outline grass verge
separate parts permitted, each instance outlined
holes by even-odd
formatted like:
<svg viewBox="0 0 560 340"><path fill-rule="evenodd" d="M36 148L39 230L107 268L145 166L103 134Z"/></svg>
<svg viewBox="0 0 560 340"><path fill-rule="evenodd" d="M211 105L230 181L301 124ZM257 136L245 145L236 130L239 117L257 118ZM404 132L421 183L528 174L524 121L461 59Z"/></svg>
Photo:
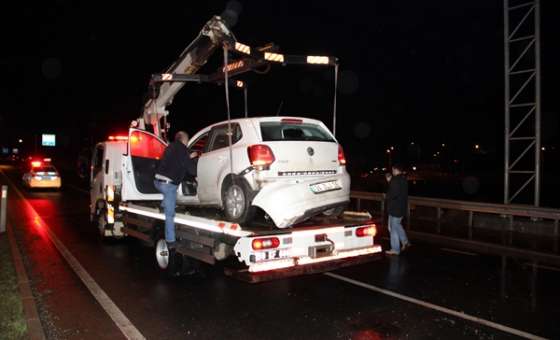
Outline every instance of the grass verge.
<svg viewBox="0 0 560 340"><path fill-rule="evenodd" d="M24 339L27 329L26 323L24 316L22 304L18 289L16 273L14 267L8 238L6 232L0 235L0 339Z"/></svg>

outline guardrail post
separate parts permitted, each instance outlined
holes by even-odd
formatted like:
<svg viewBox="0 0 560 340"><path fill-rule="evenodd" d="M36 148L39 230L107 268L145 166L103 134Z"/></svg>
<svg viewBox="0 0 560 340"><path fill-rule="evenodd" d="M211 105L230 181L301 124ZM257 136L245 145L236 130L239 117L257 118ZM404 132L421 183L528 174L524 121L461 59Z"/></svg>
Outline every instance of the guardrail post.
<svg viewBox="0 0 560 340"><path fill-rule="evenodd" d="M406 218L407 216L406 230L411 230L411 213L410 202L407 206L407 213Z"/></svg>
<svg viewBox="0 0 560 340"><path fill-rule="evenodd" d="M2 185L1 190L0 214L0 233L2 233L6 231L6 223L7 203L7 198L8 188L6 185Z"/></svg>
<svg viewBox="0 0 560 340"><path fill-rule="evenodd" d="M514 222L514 217L515 216L511 215L509 217L509 227L508 240L508 244L511 245L513 241Z"/></svg>
<svg viewBox="0 0 560 340"><path fill-rule="evenodd" d="M469 211L468 218L468 238L471 239L472 239L473 231L473 223L474 213L473 211Z"/></svg>
<svg viewBox="0 0 560 340"><path fill-rule="evenodd" d="M441 221L442 211L441 207L437 207L437 232L440 233L441 233Z"/></svg>
<svg viewBox="0 0 560 340"><path fill-rule="evenodd" d="M361 199L359 198L357 198L356 203L356 209L357 211L361 211Z"/></svg>
<svg viewBox="0 0 560 340"><path fill-rule="evenodd" d="M536 309L537 301L537 292L536 294L537 286L537 281L538 265L536 261L535 260L532 264L532 272L530 282L530 287L531 305L531 309L534 311Z"/></svg>
<svg viewBox="0 0 560 340"><path fill-rule="evenodd" d="M506 299L506 277L507 279L506 273L507 261L507 257L502 255L501 258L501 264L500 279L501 277L500 286L500 294L502 299Z"/></svg>
<svg viewBox="0 0 560 340"><path fill-rule="evenodd" d="M555 220L554 223L554 252L557 253L558 253L559 239L558 240L559 226L559 220Z"/></svg>

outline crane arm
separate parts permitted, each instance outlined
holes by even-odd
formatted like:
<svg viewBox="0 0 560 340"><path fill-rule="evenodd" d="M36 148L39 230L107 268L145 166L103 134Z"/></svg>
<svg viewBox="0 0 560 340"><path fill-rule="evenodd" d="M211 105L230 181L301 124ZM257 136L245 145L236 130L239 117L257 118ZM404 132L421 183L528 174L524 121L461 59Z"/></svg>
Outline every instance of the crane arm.
<svg viewBox="0 0 560 340"><path fill-rule="evenodd" d="M205 64L215 50L217 48L226 43L234 46L236 41L234 36L227 26L224 20L218 16L214 16L206 23L198 35L184 50L176 61L169 67L165 73L174 74L192 75L197 73L201 67ZM171 104L175 95L184 86L185 82L174 82L172 81L163 83L158 87L159 91L155 92L148 101L144 104L143 115L144 121L152 125L157 136L161 134L160 126L160 119L168 115L167 106Z"/></svg>

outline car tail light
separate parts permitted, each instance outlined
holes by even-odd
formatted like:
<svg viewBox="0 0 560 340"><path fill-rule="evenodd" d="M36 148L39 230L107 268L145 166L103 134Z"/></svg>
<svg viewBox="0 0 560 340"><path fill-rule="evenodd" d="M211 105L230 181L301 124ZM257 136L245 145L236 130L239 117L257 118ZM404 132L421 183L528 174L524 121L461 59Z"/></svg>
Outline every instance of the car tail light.
<svg viewBox="0 0 560 340"><path fill-rule="evenodd" d="M343 149L341 145L339 145L338 152L338 161L340 165L346 165L346 161Z"/></svg>
<svg viewBox="0 0 560 340"><path fill-rule="evenodd" d="M367 226L360 227L356 229L356 236L359 237L373 237L376 235L377 231L375 223Z"/></svg>
<svg viewBox="0 0 560 340"><path fill-rule="evenodd" d="M253 250L262 250L267 249L276 248L280 245L280 241L277 237L274 237L270 238L262 238L254 239L252 242L252 246Z"/></svg>
<svg viewBox="0 0 560 340"><path fill-rule="evenodd" d="M31 164L32 167L41 167L42 163L41 161L32 161Z"/></svg>
<svg viewBox="0 0 560 340"><path fill-rule="evenodd" d="M271 165L275 161L275 157L272 151L269 146L260 144L255 145L248 146L248 155L252 166L259 168L265 168Z"/></svg>

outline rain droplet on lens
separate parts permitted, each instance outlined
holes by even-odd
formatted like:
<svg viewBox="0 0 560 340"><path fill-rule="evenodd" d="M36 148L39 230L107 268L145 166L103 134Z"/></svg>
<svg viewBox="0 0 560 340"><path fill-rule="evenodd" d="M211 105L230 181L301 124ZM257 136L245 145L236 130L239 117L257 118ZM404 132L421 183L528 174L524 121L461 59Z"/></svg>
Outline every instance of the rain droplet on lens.
<svg viewBox="0 0 560 340"><path fill-rule="evenodd" d="M354 72L350 70L346 70L340 73L340 89L342 93L347 94L352 94L358 90L359 86L359 81L358 77L355 72Z"/></svg>
<svg viewBox="0 0 560 340"><path fill-rule="evenodd" d="M362 139L369 137L371 133L371 127L369 123L365 122L358 122L354 127L354 134L357 138Z"/></svg>
<svg viewBox="0 0 560 340"><path fill-rule="evenodd" d="M52 57L44 60L42 64L42 73L45 78L50 79L55 79L59 77L61 72L62 66L60 60L57 58Z"/></svg>

